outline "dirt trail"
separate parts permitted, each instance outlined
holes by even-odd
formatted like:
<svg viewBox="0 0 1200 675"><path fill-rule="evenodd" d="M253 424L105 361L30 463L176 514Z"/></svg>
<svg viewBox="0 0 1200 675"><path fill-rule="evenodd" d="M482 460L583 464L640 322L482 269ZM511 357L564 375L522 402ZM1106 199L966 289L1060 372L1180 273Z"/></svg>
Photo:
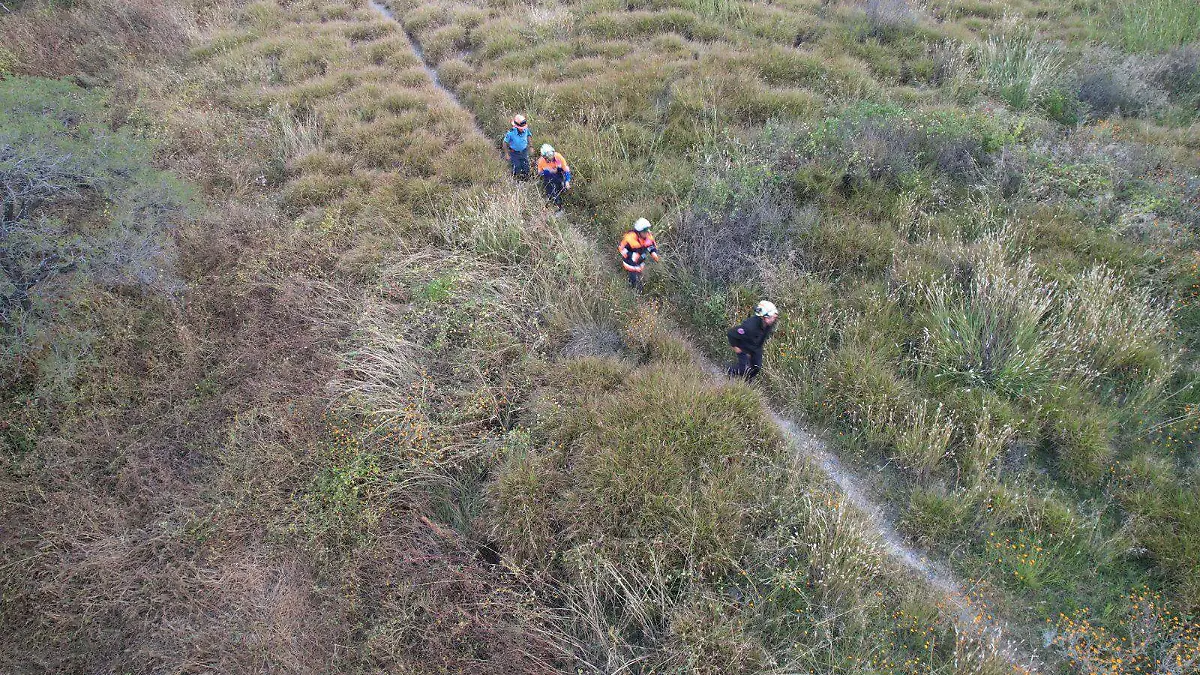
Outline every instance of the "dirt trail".
<svg viewBox="0 0 1200 675"><path fill-rule="evenodd" d="M1040 672L1041 658L1007 636L1012 634L1003 621L993 616L973 602L961 583L945 566L930 560L920 551L906 544L879 504L872 500L864 490L859 479L841 463L839 459L827 449L823 441L804 428L772 411L773 419L795 450L815 463L842 491L850 502L867 516L868 521L881 539L885 552L903 566L924 577L929 584L943 593L962 625L972 630L993 652L1004 656L1011 664L1031 673Z"/></svg>
<svg viewBox="0 0 1200 675"><path fill-rule="evenodd" d="M463 105L455 92L445 86L441 81L434 65L427 58L424 51L414 35L405 28L402 21L397 18L390 8L376 0L368 0L368 5L377 13L383 17L395 22L401 28L401 32L405 35L412 49L435 86L454 102L461 109L471 115L477 129L483 131L470 109Z"/></svg>
<svg viewBox="0 0 1200 675"><path fill-rule="evenodd" d="M813 462L846 496L850 503L863 512L880 539L886 554L903 567L917 574L944 595L961 623L975 632L994 652L1004 657L1021 672L1038 673L1043 662L1036 653L1007 638L1012 633L1000 619L993 617L973 604L961 581L943 565L933 562L922 552L906 543L881 505L873 500L863 486L863 481L843 465L820 438L796 422L786 418L768 407L773 420L795 451ZM390 9L376 0L368 0L369 6L380 15L398 24L435 86L472 118L477 130L486 135L471 111L459 99L456 94L441 83L435 68L426 58L415 36L403 29L403 25ZM704 357L695 347L690 345L697 364L713 378L725 380L725 370Z"/></svg>
<svg viewBox="0 0 1200 675"><path fill-rule="evenodd" d="M795 452L809 459L841 490L851 504L861 511L880 539L885 553L896 562L915 573L943 594L961 624L982 640L994 653L1002 656L1021 672L1034 673L1040 672L1043 661L1037 654L1007 636L1013 633L1002 620L992 615L972 601L962 582L945 566L931 560L921 551L907 544L882 506L871 498L861 479L845 466L820 438L802 425L783 416L767 406L773 420ZM690 344L696 362L712 377L726 380L726 371L703 356Z"/></svg>

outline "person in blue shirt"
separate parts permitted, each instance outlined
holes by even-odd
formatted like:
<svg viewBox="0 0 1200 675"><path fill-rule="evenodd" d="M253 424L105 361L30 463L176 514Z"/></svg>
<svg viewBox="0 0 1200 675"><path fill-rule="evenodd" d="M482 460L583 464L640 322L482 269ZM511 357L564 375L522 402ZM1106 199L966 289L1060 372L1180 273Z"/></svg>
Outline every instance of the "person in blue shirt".
<svg viewBox="0 0 1200 675"><path fill-rule="evenodd" d="M519 114L512 119L512 127L503 138L503 147L508 154L514 178L523 180L529 177L530 168L528 151L530 146L531 136L526 117Z"/></svg>

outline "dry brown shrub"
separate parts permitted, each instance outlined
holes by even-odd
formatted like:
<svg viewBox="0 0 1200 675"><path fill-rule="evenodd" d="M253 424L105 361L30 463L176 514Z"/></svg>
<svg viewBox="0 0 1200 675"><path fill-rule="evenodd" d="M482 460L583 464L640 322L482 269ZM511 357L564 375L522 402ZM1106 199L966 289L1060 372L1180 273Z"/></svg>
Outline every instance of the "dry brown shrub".
<svg viewBox="0 0 1200 675"><path fill-rule="evenodd" d="M360 665L370 671L524 674L564 672L569 653L551 612L541 607L531 589L521 584L520 577L481 562L477 551L467 547L454 531L438 525L418 511L391 515L382 526L389 533L356 557L341 581L343 592L354 595L355 615L346 617L363 625L364 634Z"/></svg>
<svg viewBox="0 0 1200 675"><path fill-rule="evenodd" d="M17 73L57 77L80 74L109 79L120 64L129 60L163 56L177 52L185 43L195 24L185 3L172 0L86 0L64 10L45 11L29 2L19 13L5 17L0 26L0 42L16 55Z"/></svg>

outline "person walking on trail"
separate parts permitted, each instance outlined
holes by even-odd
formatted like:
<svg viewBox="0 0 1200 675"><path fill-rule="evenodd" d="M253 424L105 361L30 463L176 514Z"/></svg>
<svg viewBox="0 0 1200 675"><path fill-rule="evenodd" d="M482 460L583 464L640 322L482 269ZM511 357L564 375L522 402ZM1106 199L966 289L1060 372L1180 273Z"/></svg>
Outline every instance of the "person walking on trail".
<svg viewBox="0 0 1200 675"><path fill-rule="evenodd" d="M529 147L531 139L531 132L528 128L527 118L523 115L518 114L511 121L512 127L503 138L502 145L507 154L512 169L513 177L520 180L528 179L530 170L529 153Z"/></svg>
<svg viewBox="0 0 1200 675"><path fill-rule="evenodd" d="M758 303L753 314L739 325L729 329L727 335L729 344L737 356L737 362L729 369L728 374L732 377L742 377L752 382L762 368L763 347L774 331L778 316L778 310L773 303L763 300Z"/></svg>
<svg viewBox="0 0 1200 675"><path fill-rule="evenodd" d="M562 155L556 152L550 144L543 144L540 149L540 157L537 163L537 172L542 178L547 200L555 205L558 213L562 213L563 201L563 192L571 188L571 171Z"/></svg>
<svg viewBox="0 0 1200 675"><path fill-rule="evenodd" d="M629 275L629 284L634 291L639 293L643 290L642 278L647 258L659 262L659 257L654 238L650 231L652 225L646 218L640 218L633 224L633 229L625 233L618 247L618 251L622 259L622 265Z"/></svg>

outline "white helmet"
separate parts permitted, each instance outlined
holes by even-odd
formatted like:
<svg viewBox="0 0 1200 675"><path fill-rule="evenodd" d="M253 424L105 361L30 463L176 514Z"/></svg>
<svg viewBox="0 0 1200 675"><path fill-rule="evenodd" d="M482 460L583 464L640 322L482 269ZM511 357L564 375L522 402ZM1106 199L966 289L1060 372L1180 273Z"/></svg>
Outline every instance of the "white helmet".
<svg viewBox="0 0 1200 675"><path fill-rule="evenodd" d="M633 226L633 230L640 233L651 229L651 223L645 218L640 218L635 221Z"/></svg>
<svg viewBox="0 0 1200 675"><path fill-rule="evenodd" d="M778 316L778 309L772 302L764 300L758 303L755 309L755 315L762 317Z"/></svg>
<svg viewBox="0 0 1200 675"><path fill-rule="evenodd" d="M555 149L549 144L543 144L540 149L540 155L548 159L553 157L555 153Z"/></svg>

